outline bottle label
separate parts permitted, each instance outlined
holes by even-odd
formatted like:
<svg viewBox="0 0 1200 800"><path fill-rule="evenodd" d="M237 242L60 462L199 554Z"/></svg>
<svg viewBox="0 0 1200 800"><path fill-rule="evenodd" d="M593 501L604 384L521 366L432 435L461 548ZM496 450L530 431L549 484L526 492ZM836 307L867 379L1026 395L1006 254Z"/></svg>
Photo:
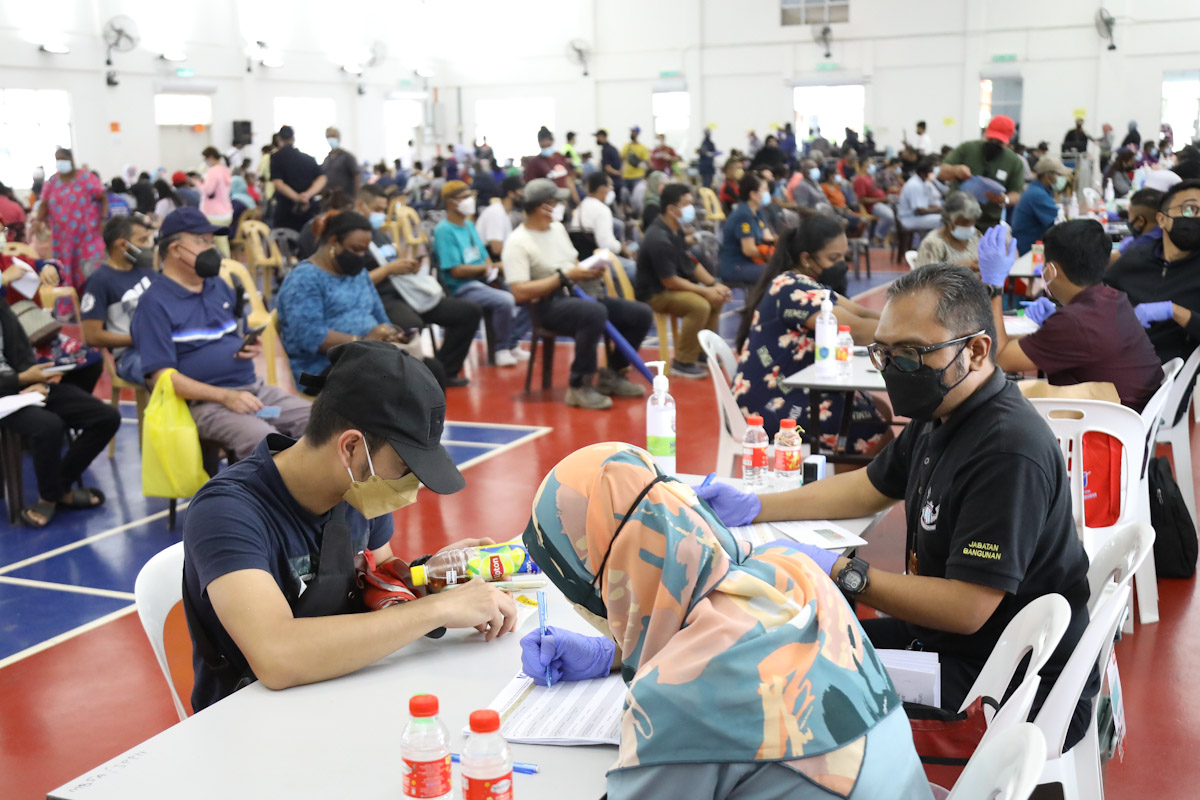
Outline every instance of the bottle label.
<svg viewBox="0 0 1200 800"><path fill-rule="evenodd" d="M816 348L815 359L819 361L827 360L831 358L832 349L826 346L819 346Z"/></svg>
<svg viewBox="0 0 1200 800"><path fill-rule="evenodd" d="M836 360L840 362L848 362L851 358L851 347L844 345L836 347Z"/></svg>
<svg viewBox="0 0 1200 800"><path fill-rule="evenodd" d="M402 759L403 769L402 779L404 796L412 798L439 798L451 793L451 758L448 753L444 759L432 761L412 761L408 759Z"/></svg>
<svg viewBox="0 0 1200 800"><path fill-rule="evenodd" d="M802 470L802 456L800 447L782 446L776 443L775 450L775 472L780 473Z"/></svg>
<svg viewBox="0 0 1200 800"><path fill-rule="evenodd" d="M513 796L512 785L512 773L510 772L505 775L495 779L485 779L463 776L464 800L512 800Z"/></svg>
<svg viewBox="0 0 1200 800"><path fill-rule="evenodd" d="M743 449L743 457L742 461L743 469L752 468L764 468L768 466L767 455L767 449L765 445L746 445Z"/></svg>
<svg viewBox="0 0 1200 800"><path fill-rule="evenodd" d="M647 436L647 450L652 456L661 457L674 457L676 454L676 436Z"/></svg>

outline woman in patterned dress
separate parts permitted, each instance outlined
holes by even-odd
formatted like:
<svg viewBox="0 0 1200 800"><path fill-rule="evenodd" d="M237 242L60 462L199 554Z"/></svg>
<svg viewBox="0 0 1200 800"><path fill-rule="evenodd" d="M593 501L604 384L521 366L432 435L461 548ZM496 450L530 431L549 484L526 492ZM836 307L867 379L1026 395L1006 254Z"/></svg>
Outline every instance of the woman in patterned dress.
<svg viewBox="0 0 1200 800"><path fill-rule="evenodd" d="M91 172L77 170L71 150L63 148L56 151L56 174L45 181L34 229L49 225L52 234L54 255L64 266L62 281L67 286L82 287L84 281L82 273L83 264L90 259L106 257L100 226L108 215L108 196L100 179Z"/></svg>
<svg viewBox="0 0 1200 800"><path fill-rule="evenodd" d="M879 315L822 286L815 277L844 261L848 243L838 219L816 214L784 234L761 280L750 293L736 342L739 370L733 381L733 393L744 415L761 414L767 434L773 437L782 418L795 418L802 429L810 426L809 392L805 389L784 387L783 379L814 363L816 319L826 293L831 293L838 325L849 325L856 344L872 343ZM891 437L888 413L867 394L856 393L845 451L852 453L875 454ZM822 447L832 448L836 442L842 417L843 394L824 395L820 409Z"/></svg>

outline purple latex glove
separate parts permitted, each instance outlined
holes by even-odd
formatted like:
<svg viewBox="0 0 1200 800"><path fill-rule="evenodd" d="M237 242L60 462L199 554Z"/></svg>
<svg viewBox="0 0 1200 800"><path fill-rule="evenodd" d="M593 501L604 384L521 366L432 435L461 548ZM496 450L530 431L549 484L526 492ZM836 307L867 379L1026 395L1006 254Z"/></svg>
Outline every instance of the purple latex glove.
<svg viewBox="0 0 1200 800"><path fill-rule="evenodd" d="M1134 307L1135 315L1145 328L1149 328L1152 323L1173 319L1173 305L1171 301L1159 301L1161 302L1143 303Z"/></svg>
<svg viewBox="0 0 1200 800"><path fill-rule="evenodd" d="M1057 307L1052 300L1043 297L1033 301L1022 301L1021 304L1025 310L1026 317L1039 326L1043 324L1046 318L1055 313Z"/></svg>
<svg viewBox="0 0 1200 800"><path fill-rule="evenodd" d="M837 553L812 545L798 542L788 539L780 539L765 543L764 547L785 547L809 556L825 574L830 575L839 557Z"/></svg>
<svg viewBox="0 0 1200 800"><path fill-rule="evenodd" d="M1002 287L1017 259L1017 245L1015 240L1006 242L1008 231L1004 226L996 225L983 234L978 245L978 262L982 282L988 285Z"/></svg>
<svg viewBox="0 0 1200 800"><path fill-rule="evenodd" d="M706 502L725 526L735 527L750 524L762 509L761 501L755 493L743 492L724 482L716 481L696 488L697 496Z"/></svg>
<svg viewBox="0 0 1200 800"><path fill-rule="evenodd" d="M538 629L521 638L522 670L539 685L546 685L546 675L548 666L552 682L557 684L560 680L575 681L606 676L611 670L615 654L615 644L607 638L588 636L547 625L545 636Z"/></svg>

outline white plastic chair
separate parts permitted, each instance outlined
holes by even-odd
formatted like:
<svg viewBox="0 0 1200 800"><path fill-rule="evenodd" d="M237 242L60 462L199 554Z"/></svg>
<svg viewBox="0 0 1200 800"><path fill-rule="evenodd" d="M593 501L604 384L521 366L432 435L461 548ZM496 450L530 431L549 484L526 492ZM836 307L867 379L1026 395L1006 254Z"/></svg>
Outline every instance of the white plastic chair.
<svg viewBox="0 0 1200 800"><path fill-rule="evenodd" d="M737 372L737 361L731 347L716 332L705 330L699 333L699 342L707 357L707 363L717 400L719 419L719 443L717 463L714 471L718 477L733 477L734 465L741 455L741 449L747 426L745 419L732 393L732 381Z"/></svg>
<svg viewBox="0 0 1200 800"><path fill-rule="evenodd" d="M911 271L916 268L916 261L918 254L918 250L909 250L905 252L905 258Z"/></svg>
<svg viewBox="0 0 1200 800"><path fill-rule="evenodd" d="M1095 613L1096 608L1104 597L1129 585L1152 550L1156 534L1148 522L1139 522L1120 527L1090 558L1088 577L1090 592L1088 607L1090 616ZM1103 649L1100 664L1107 664L1114 642L1109 640Z"/></svg>
<svg viewBox="0 0 1200 800"><path fill-rule="evenodd" d="M1200 372L1200 346L1189 357L1176 377L1170 394L1163 410L1163 420L1156 437L1157 442L1170 445L1174 475L1194 524L1196 520L1196 504L1190 436L1190 423L1188 409L1193 397L1192 389Z"/></svg>
<svg viewBox="0 0 1200 800"><path fill-rule="evenodd" d="M948 800L1027 800L1036 787L1045 762L1045 738L1037 726L1030 723L1021 723L991 738L986 737L968 763L948 796Z"/></svg>
<svg viewBox="0 0 1200 800"><path fill-rule="evenodd" d="M1096 702L1094 698L1085 736L1070 750L1064 753L1063 746L1072 717L1086 683L1101 654L1112 641L1130 600L1131 588L1127 585L1101 598L1088 625L1034 721L1045 737L1047 760L1038 784L1060 783L1062 788L1064 800L1103 800L1103 788L1097 728Z"/></svg>
<svg viewBox="0 0 1200 800"><path fill-rule="evenodd" d="M135 581L134 593L138 614L164 676L176 710L181 721L187 719L187 714L174 685L166 655L164 640L164 627L168 616L174 606L182 601L182 581L184 557L184 546L181 542L172 545L153 556L141 569Z"/></svg>

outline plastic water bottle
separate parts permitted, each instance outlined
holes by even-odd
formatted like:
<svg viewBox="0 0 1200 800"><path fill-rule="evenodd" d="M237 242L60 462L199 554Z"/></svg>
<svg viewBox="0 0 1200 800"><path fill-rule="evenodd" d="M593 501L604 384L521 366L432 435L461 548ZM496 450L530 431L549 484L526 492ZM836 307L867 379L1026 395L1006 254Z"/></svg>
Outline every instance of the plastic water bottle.
<svg viewBox="0 0 1200 800"><path fill-rule="evenodd" d="M839 377L848 379L852 376L853 341L850 326L839 326L836 342L836 359Z"/></svg>
<svg viewBox="0 0 1200 800"><path fill-rule="evenodd" d="M1115 198L1115 192L1111 178L1105 180L1104 191L1104 200L1106 207L1111 208Z"/></svg>
<svg viewBox="0 0 1200 800"><path fill-rule="evenodd" d="M659 370L653 381L653 390L647 402L646 425L646 448L662 471L670 476L676 473L676 403L668 391L669 383L668 377L664 374L665 362L661 361L646 362L647 367Z"/></svg>
<svg viewBox="0 0 1200 800"><path fill-rule="evenodd" d="M1044 245L1043 241L1039 240L1032 245L1031 254L1033 271L1035 275L1040 275L1042 267L1044 266Z"/></svg>
<svg viewBox="0 0 1200 800"><path fill-rule="evenodd" d="M833 308L830 292L826 291L816 323L815 336L815 362L817 376L821 378L832 378L837 376L836 351L836 343L838 328L837 318L833 313Z"/></svg>
<svg viewBox="0 0 1200 800"><path fill-rule="evenodd" d="M437 715L439 707L437 697L429 694L417 694L409 700L410 719L403 732L400 744L402 763L403 796L407 798L431 798L435 800L451 800L451 757L449 732Z"/></svg>
<svg viewBox="0 0 1200 800"><path fill-rule="evenodd" d="M802 470L803 454L796 420L787 418L780 421L780 427L774 439L774 490L785 491L799 487L802 483Z"/></svg>
<svg viewBox="0 0 1200 800"><path fill-rule="evenodd" d="M469 721L471 734L463 748L461 756L461 772L463 783L463 800L513 800L513 762L510 747L499 731L501 721L496 710L478 710L470 714Z"/></svg>
<svg viewBox="0 0 1200 800"><path fill-rule="evenodd" d="M429 586L431 591L439 591L447 586L467 582L477 577L490 581L504 580L513 575L538 573L539 569L529 556L523 544L515 542L440 551L423 564L411 568L411 576L414 586Z"/></svg>
<svg viewBox="0 0 1200 800"><path fill-rule="evenodd" d="M770 469L767 455L768 437L763 426L763 418L759 415L750 415L747 420L748 427L743 440L742 475L744 490L752 492L764 491L770 488Z"/></svg>

